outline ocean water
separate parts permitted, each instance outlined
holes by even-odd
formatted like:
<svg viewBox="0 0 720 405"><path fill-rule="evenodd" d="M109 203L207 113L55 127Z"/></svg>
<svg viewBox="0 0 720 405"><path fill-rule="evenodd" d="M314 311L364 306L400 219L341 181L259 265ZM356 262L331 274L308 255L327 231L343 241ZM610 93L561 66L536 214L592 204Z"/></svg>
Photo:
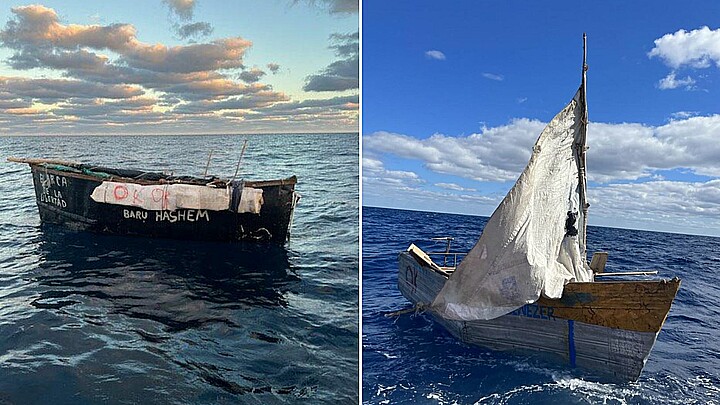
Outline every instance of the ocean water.
<svg viewBox="0 0 720 405"><path fill-rule="evenodd" d="M487 218L470 216L363 207L363 389L363 403L375 404L658 404L720 404L720 304L720 238L595 227L588 227L589 252L604 250L610 252L606 271L658 270L661 277L683 279L680 289L639 381L620 384L602 383L537 357L508 354L486 350L461 343L425 314L408 314L390 318L384 314L411 307L397 289L397 254L412 242L426 248L433 246L429 238L439 236L454 236L453 251L467 251L474 245ZM445 246L435 245L436 250Z"/></svg>
<svg viewBox="0 0 720 405"><path fill-rule="evenodd" d="M303 403L357 403L358 394L358 134L320 134L314 135L77 137L24 137L0 139L3 160L0 169L0 404L72 404ZM173 171L177 174L203 174L209 151L214 150L209 173L232 177L245 138L249 140L239 178L270 179L298 175L297 191L303 195L295 214L291 240L285 247L222 243L200 243L103 235L68 231L57 226L40 224L28 165L3 162L6 156L59 158L116 167Z"/></svg>

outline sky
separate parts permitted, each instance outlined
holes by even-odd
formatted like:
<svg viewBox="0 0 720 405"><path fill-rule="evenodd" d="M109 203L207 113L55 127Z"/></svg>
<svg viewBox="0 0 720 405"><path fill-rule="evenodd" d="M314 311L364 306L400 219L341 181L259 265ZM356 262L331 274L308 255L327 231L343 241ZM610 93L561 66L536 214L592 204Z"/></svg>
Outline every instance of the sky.
<svg viewBox="0 0 720 405"><path fill-rule="evenodd" d="M363 205L490 216L528 162L533 144L546 124L570 101L581 83L582 33L587 32L588 58L587 84L589 117L587 162L590 225L720 236L720 29L716 16L720 15L720 3L714 1L668 2L486 1L447 2L415 1L363 2L362 81Z"/></svg>
<svg viewBox="0 0 720 405"><path fill-rule="evenodd" d="M359 124L359 13L357 0L283 0L251 1L187 0L59 1L21 2L13 0L0 2L0 135L169 134L357 132Z"/></svg>

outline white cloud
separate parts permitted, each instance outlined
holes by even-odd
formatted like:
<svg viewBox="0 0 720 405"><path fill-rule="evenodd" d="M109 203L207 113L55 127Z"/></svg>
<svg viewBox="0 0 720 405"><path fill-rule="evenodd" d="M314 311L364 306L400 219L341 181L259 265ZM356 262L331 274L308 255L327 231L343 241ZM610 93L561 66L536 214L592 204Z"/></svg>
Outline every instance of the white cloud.
<svg viewBox="0 0 720 405"><path fill-rule="evenodd" d="M395 187L407 187L414 184L425 183L416 173L409 171L391 170L387 170L384 166L383 162L377 159L367 157L363 157L362 161L363 169L363 182L369 182L378 185L389 185Z"/></svg>
<svg viewBox="0 0 720 405"><path fill-rule="evenodd" d="M358 99L344 100L337 98L293 103L286 94L261 82L265 74L264 70L246 67L244 57L253 42L240 37L220 38L208 42L174 45L143 42L133 24L121 23L94 25L64 23L56 10L40 5L12 7L12 15L0 30L0 44L11 53L6 62L15 70L46 69L62 79L31 79L20 76L0 78L0 120L4 124L0 133L37 133L40 126L43 132L144 133L174 133L178 130L207 133L237 132L240 120L244 132L284 132L289 130L301 132L343 132L357 128ZM171 11L170 17L190 21L196 1L192 0L164 0ZM131 99L149 93L157 104L145 107L142 113L124 107L107 99ZM332 45L339 55L357 54L357 33L332 38L351 40ZM205 23L191 23L180 26L187 35L209 33L213 27ZM279 65L269 62L268 70L278 72ZM100 114L108 112L106 121L101 123Z"/></svg>
<svg viewBox="0 0 720 405"><path fill-rule="evenodd" d="M704 182L655 181L643 183L616 184L588 189L591 206L589 215L592 222L594 217L598 223L614 226L629 226L685 233L711 233L718 234L717 230L720 226L720 180L716 179Z"/></svg>
<svg viewBox="0 0 720 405"><path fill-rule="evenodd" d="M419 209L440 212L449 212L479 215L489 215L500 202L501 198L478 195L461 194L437 192L425 189L408 187L391 189L385 188L379 190L371 185L364 179L363 200L363 205L390 207L404 209Z"/></svg>
<svg viewBox="0 0 720 405"><path fill-rule="evenodd" d="M704 182L656 181L642 183L622 184L616 184L595 188L594 192L590 192L590 197L598 202L592 206L600 213L615 215L619 212L626 212L630 215L646 215L650 214L656 217L684 215L688 213L706 216L720 221L720 178Z"/></svg>
<svg viewBox="0 0 720 405"><path fill-rule="evenodd" d="M666 77L659 80L657 87L662 90L679 88L683 87L687 90L695 89L696 80L689 75L679 79L676 77L678 69L685 68L701 69L713 66L720 67L720 29L712 30L705 26L698 29L688 31L681 29L674 33L668 33L654 41L655 47L647 54L650 59L656 57L662 60L664 64L672 69Z"/></svg>
<svg viewBox="0 0 720 405"><path fill-rule="evenodd" d="M671 119L675 120L678 119L686 119L691 117L696 116L700 113L696 111L679 111L671 114Z"/></svg>
<svg viewBox="0 0 720 405"><path fill-rule="evenodd" d="M684 87L688 90L693 89L696 82L694 79L689 76L681 79L676 79L676 72L670 72L667 76L659 81L657 85L659 89L663 90L670 89L674 89L680 87Z"/></svg>
<svg viewBox="0 0 720 405"><path fill-rule="evenodd" d="M195 0L164 0L163 2L169 7L171 11L175 13L180 18L187 20L192 19L195 5Z"/></svg>
<svg viewBox="0 0 720 405"><path fill-rule="evenodd" d="M688 31L681 29L674 33L665 35L654 41L655 46L648 54L649 58L658 57L662 59L664 63L673 69L677 69L683 66L688 66L696 68L704 68L709 67L713 61L716 66L720 66L720 29L716 30L712 30L705 26L698 29Z"/></svg>
<svg viewBox="0 0 720 405"><path fill-rule="evenodd" d="M591 205L589 215L590 223L595 225L636 228L683 233L696 233L720 236L720 179L703 182L654 181L644 183L618 184L590 187L588 191ZM397 184L389 185L376 183L364 178L363 200L366 205L384 206L396 208L458 213L489 216L500 202L504 193L493 195L473 195L437 192L421 188Z"/></svg>
<svg viewBox="0 0 720 405"><path fill-rule="evenodd" d="M443 188L456 191L461 191L476 192L477 190L473 188L465 188L455 183L435 183L434 185L437 187Z"/></svg>
<svg viewBox="0 0 720 405"><path fill-rule="evenodd" d="M396 208L415 209L419 207L442 212L469 212L484 215L488 214L501 201L499 196L488 196L451 192L441 192L429 190L424 186L428 183L413 171L388 170L380 159L365 154L362 159L363 173L362 179L363 185L363 204L373 206L391 206ZM474 190L466 189L456 185L459 189L453 190L469 192Z"/></svg>
<svg viewBox="0 0 720 405"><path fill-rule="evenodd" d="M720 142L715 142L720 129L720 115L692 116L695 112L680 112L664 125L652 126L633 123L610 124L606 123L591 123L588 130L588 170L591 182L589 193L591 208L590 220L593 224L687 233L720 234ZM499 190L495 184L488 187L495 191L491 194L461 193L470 191L455 183L440 180L433 186L448 189L452 192L438 192L428 189L426 182L397 182L393 185L364 178L364 195L368 204L401 208L486 215L491 213L527 163L532 145L545 124L537 120L515 119L507 125L484 129L478 134L455 137L439 134L423 139L385 132L363 136L364 153L372 158L363 167L385 168L382 161L390 156L419 161L425 169L436 173L491 182L506 182ZM665 170L708 176L708 181L669 181L662 177Z"/></svg>
<svg viewBox="0 0 720 405"><path fill-rule="evenodd" d="M535 120L519 119L508 125L484 130L481 134L475 134L463 137L454 137L438 134L422 140L410 136L385 132L379 132L362 138L365 151L390 154L409 159L420 160L426 168L438 173L449 174L480 181L507 181L514 180L527 162L532 145L545 124Z"/></svg>
<svg viewBox="0 0 720 405"><path fill-rule="evenodd" d="M425 52L425 54L428 58L438 60L445 60L446 58L445 54L443 52L436 50L430 50Z"/></svg>
<svg viewBox="0 0 720 405"><path fill-rule="evenodd" d="M383 162L379 160L366 157L362 157L362 164L363 170L368 171L378 171L383 169Z"/></svg>
<svg viewBox="0 0 720 405"><path fill-rule="evenodd" d="M588 130L588 170L590 180L605 183L621 180L633 180L654 175L654 171L686 168L695 173L710 176L720 176L720 143L716 139L720 129L720 115L712 115L673 120L664 125L655 127L630 123L613 124L601 123L591 123ZM485 129L477 134L456 137L438 134L422 139L400 134L381 132L363 136L364 152L380 156L384 154L420 161L426 169L437 173L453 175L474 180L496 182L514 181L527 163L532 146L545 125L538 120L516 119L506 125Z"/></svg>
<svg viewBox="0 0 720 405"><path fill-rule="evenodd" d="M484 72L483 74L482 72L482 76L488 79L496 81L502 81L504 80L504 76L491 73Z"/></svg>

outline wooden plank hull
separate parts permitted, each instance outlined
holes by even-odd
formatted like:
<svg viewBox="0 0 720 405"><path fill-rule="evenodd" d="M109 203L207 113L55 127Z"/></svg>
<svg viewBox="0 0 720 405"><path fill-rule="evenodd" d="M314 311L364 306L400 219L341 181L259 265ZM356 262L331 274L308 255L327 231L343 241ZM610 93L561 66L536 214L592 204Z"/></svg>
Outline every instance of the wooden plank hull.
<svg viewBox="0 0 720 405"><path fill-rule="evenodd" d="M482 321L458 321L445 319L429 311L435 320L463 342L495 350L544 353L570 366L591 370L612 380L633 381L638 379L679 287L679 280L646 281L575 283L568 284L561 299L542 298L536 303L526 305L511 313L492 320ZM402 294L412 303L427 306L432 302L446 281L447 276L420 262L407 252L402 252L399 257L400 264L398 286Z"/></svg>
<svg viewBox="0 0 720 405"><path fill-rule="evenodd" d="M233 212L229 210L218 211L195 209L180 209L173 211L151 211L136 207L94 202L90 197L94 189L102 183L102 179L84 174L51 169L38 164L30 164L41 222L58 224L73 229L124 235L132 235L178 239L218 241L256 241L284 243L289 235L289 228L295 204L295 178L283 180L251 183L253 188L262 188L264 202L260 214Z"/></svg>

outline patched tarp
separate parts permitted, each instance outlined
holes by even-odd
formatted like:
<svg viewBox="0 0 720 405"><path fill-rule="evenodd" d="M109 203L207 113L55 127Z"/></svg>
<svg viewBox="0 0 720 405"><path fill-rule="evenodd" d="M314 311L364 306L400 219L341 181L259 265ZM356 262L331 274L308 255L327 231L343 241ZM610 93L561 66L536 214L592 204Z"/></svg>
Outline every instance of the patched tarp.
<svg viewBox="0 0 720 405"><path fill-rule="evenodd" d="M263 197L263 190L257 188L243 187L240 201L236 210L241 213L252 213L259 214L262 206L264 202Z"/></svg>
<svg viewBox="0 0 720 405"><path fill-rule="evenodd" d="M134 183L112 182L106 181L95 188L90 196L92 200L101 203L138 207L150 211L186 209L199 209L216 211L229 210L232 191L230 187L219 188L206 186L182 184L172 184L142 185ZM237 212L242 213L259 213L263 204L262 195L262 190L243 186Z"/></svg>
<svg viewBox="0 0 720 405"><path fill-rule="evenodd" d="M537 300L541 294L550 298L560 298L565 284L571 281L592 281L592 273L581 253L584 249L584 221L580 198L579 165L578 147L585 148L581 137L581 119L584 109L580 101L581 91L573 99L544 129L534 147L529 163L512 188L488 221L479 240L450 277L432 304L432 309L445 318L460 320L483 320L496 318Z"/></svg>

